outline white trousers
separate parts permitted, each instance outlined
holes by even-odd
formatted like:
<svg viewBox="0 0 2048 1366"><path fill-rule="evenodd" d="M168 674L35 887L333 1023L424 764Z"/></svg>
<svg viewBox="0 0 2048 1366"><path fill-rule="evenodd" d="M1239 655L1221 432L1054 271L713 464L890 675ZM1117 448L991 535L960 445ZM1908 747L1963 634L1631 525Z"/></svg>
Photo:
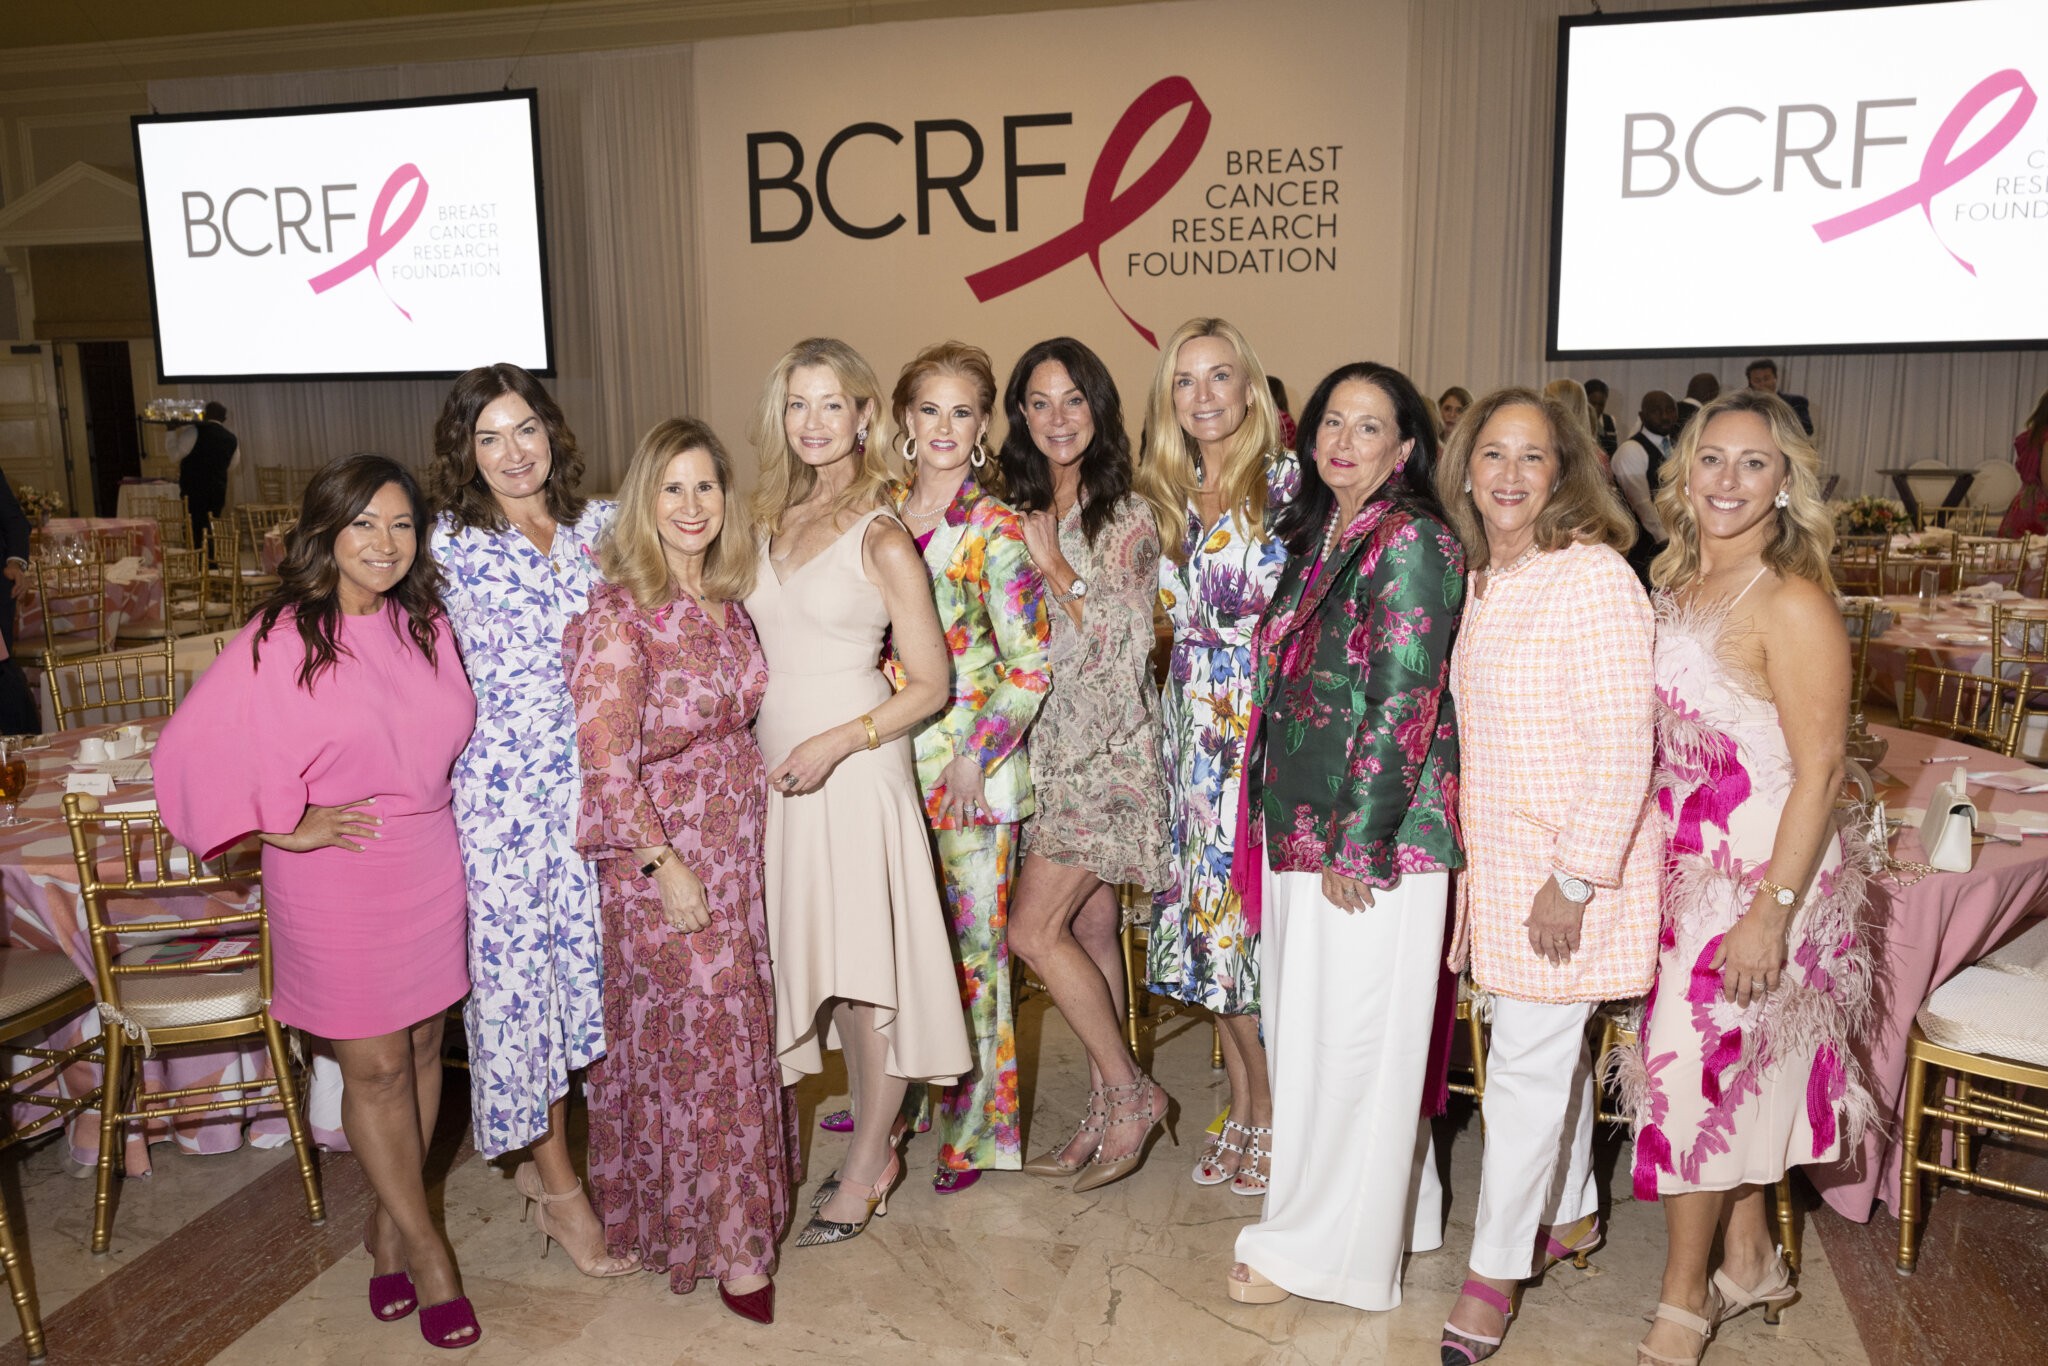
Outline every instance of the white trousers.
<svg viewBox="0 0 2048 1366"><path fill-rule="evenodd" d="M1535 1274L1539 1227L1575 1221L1597 1210L1597 1187L1590 1161L1597 1107L1586 1034L1595 1003L1544 1004L1494 997L1483 1106L1485 1129L1478 1208L1469 1268L1480 1276L1518 1281Z"/></svg>
<svg viewBox="0 0 2048 1366"><path fill-rule="evenodd" d="M1395 889L1374 891L1375 906L1351 915L1323 899L1319 875L1268 871L1261 939L1262 1020L1271 1071L1273 1109L1271 1179L1261 1221L1240 1231L1236 1258L1295 1295L1381 1312L1399 1306L1402 1253L1433 1250L1442 1243L1442 1195L1428 1125L1420 1110L1445 929L1448 874L1408 874Z"/></svg>

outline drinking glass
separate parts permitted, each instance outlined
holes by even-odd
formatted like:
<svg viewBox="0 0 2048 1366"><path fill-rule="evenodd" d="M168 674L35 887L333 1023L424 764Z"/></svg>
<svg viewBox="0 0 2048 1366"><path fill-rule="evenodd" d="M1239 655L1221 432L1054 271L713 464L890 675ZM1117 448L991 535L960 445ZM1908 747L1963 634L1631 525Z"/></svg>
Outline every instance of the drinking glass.
<svg viewBox="0 0 2048 1366"><path fill-rule="evenodd" d="M1941 572L1937 569L1929 568L1921 570L1919 577L1918 598L1922 615L1931 617L1934 613L1940 594Z"/></svg>
<svg viewBox="0 0 2048 1366"><path fill-rule="evenodd" d="M27 768L25 758L0 750L0 803L4 803L5 816L0 818L0 827L24 824L16 815L15 804L26 786Z"/></svg>

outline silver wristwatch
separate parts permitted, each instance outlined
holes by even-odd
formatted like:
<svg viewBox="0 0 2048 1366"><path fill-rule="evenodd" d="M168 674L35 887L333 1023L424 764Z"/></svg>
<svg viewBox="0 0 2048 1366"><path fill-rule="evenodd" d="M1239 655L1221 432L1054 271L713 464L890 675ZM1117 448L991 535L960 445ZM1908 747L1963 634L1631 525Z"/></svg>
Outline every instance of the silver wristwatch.
<svg viewBox="0 0 2048 1366"><path fill-rule="evenodd" d="M1591 883L1560 870L1554 870L1553 877L1558 887L1568 901L1578 905L1583 905L1590 901L1594 890Z"/></svg>
<svg viewBox="0 0 2048 1366"><path fill-rule="evenodd" d="M1081 599L1085 597L1087 592L1087 584L1085 578L1076 575L1069 590L1064 593L1055 593L1054 598L1055 602L1062 603Z"/></svg>

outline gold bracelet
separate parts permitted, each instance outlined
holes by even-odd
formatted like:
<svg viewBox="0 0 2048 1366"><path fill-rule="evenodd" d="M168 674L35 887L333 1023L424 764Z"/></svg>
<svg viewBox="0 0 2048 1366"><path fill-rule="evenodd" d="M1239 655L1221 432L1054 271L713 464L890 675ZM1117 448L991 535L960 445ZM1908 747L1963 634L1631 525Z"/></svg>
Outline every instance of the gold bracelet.
<svg viewBox="0 0 2048 1366"><path fill-rule="evenodd" d="M877 749L881 741L877 727L871 715L864 715L859 719L866 732L866 748L871 751Z"/></svg>

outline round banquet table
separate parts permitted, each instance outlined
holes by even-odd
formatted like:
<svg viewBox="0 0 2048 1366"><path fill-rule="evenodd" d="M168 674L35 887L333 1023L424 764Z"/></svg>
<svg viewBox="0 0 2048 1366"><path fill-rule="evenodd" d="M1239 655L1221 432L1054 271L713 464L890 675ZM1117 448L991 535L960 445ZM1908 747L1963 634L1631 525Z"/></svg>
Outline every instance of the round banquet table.
<svg viewBox="0 0 2048 1366"><path fill-rule="evenodd" d="M67 538L96 539L99 533L137 533L143 550L138 563L117 571L115 560L107 564L104 640L111 642L123 625L138 628L138 633L161 632L165 625L165 600L162 570L161 528L151 518L52 518L45 522L42 529L46 547ZM42 649L43 611L33 573L25 573L16 591L17 618L16 631L17 651L32 656ZM59 636L86 630L89 624L61 612L52 624Z"/></svg>
<svg viewBox="0 0 2048 1366"><path fill-rule="evenodd" d="M0 827L0 898L4 898L8 942L21 947L64 952L90 979L94 972L77 869L63 815L64 775L71 771L81 738L112 735L115 726L103 725L58 733L46 747L21 749L30 774L17 811L24 824ZM245 1134L256 1147L269 1148L289 1142L289 1130L275 1105L151 1122L147 1135L132 1125L126 1139L125 1168L131 1176L149 1172L148 1143L173 1138L188 1153L216 1153L240 1148ZM270 1077L272 1071L261 1039L217 1049L177 1048L143 1062L151 1089L191 1087ZM204 916L208 900L242 909L247 903L242 893L227 891L209 897L117 898L110 910L121 922ZM94 1109L74 1118L66 1131L71 1154L83 1166L95 1164L99 1143L99 1113ZM51 1028L45 1047L64 1048L98 1032L97 1012L88 1010ZM100 1083L100 1065L80 1062L58 1079L64 1095L84 1094ZM153 795L148 781L117 783L105 804L146 801ZM151 740L164 723L160 718L140 723ZM33 1112L33 1101L15 1102Z"/></svg>
<svg viewBox="0 0 2048 1366"><path fill-rule="evenodd" d="M1887 879L1871 881L1870 919L1877 942L1876 996L1870 1027L1858 1048L1879 1114L1858 1153L1835 1164L1802 1168L1833 1209L1856 1222L1868 1221L1879 1198L1896 1208L1900 1165L1897 1143L1909 1031L1919 1008L1938 986L2015 934L2032 915L2048 909L2048 794L2016 794L1977 785L1968 788L1984 829L1993 818L2005 818L1998 828L2011 833L2020 821L2031 832L2016 843L1986 842L1977 846L1969 873L1930 872L1908 887ZM2021 761L1926 734L1873 725L1890 746L1876 777L1893 776L1879 791L1893 815L1906 807L1924 808L1935 787L1965 767L1974 773L2005 772L2024 767ZM1890 850L1899 862L1916 862L1924 858L1915 826L1896 834ZM1968 755L1968 763L1922 763L1927 757Z"/></svg>
<svg viewBox="0 0 2048 1366"><path fill-rule="evenodd" d="M1882 605L1895 616L1891 626L1872 640L1868 654L1868 693L1902 711L1908 661L1916 651L1923 662L1968 672L1988 673L1991 665L1989 612L1979 612L1982 604L1949 596L1938 599L1932 614L1923 616L1918 596L1886 596ZM1944 641L1943 637L1978 637L1973 641Z"/></svg>

